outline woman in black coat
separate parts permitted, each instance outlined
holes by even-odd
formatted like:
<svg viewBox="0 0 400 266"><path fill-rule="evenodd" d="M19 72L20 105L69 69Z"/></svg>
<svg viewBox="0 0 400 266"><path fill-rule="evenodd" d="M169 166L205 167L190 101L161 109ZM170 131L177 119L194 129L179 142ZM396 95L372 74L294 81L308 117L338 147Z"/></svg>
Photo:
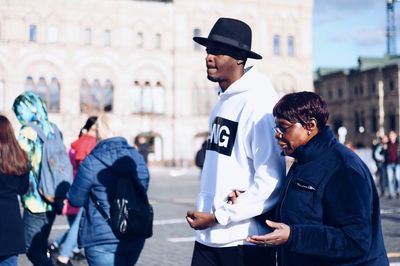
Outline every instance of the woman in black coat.
<svg viewBox="0 0 400 266"><path fill-rule="evenodd" d="M18 254L25 252L24 242L24 233L17 194L21 195L27 192L29 183L29 167L27 154L21 149L16 139L11 125L8 119L4 116L0 114L0 214L0 265L18 265Z"/></svg>
<svg viewBox="0 0 400 266"><path fill-rule="evenodd" d="M285 155L295 158L286 178L286 183L277 208L276 221L266 221L272 232L262 236L251 236L248 241L257 244L268 246L278 246L279 266L337 266L341 265L384 266L389 265L383 239L379 203L379 197L372 177L367 167L355 153L337 141L333 132L326 124L329 116L326 104L321 97L312 92L298 92L285 95L275 106L273 110L276 125L275 130L277 141Z"/></svg>

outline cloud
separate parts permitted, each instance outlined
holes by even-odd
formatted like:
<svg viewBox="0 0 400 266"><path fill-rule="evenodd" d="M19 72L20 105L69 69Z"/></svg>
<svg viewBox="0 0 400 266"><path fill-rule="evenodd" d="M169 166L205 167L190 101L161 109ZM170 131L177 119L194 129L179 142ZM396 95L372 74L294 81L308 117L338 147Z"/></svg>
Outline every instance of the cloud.
<svg viewBox="0 0 400 266"><path fill-rule="evenodd" d="M381 27L376 27L372 28L368 27L369 28L358 28L351 31L343 31L337 32L331 35L328 39L329 42L334 43L342 43L348 41L353 41L356 46L363 47L372 47L381 46L386 40L385 29Z"/></svg>
<svg viewBox="0 0 400 266"><path fill-rule="evenodd" d="M356 14L362 13L367 11L373 9L381 10L386 8L385 3L381 0L314 0L314 22L318 24L323 24L337 21L343 19L348 18Z"/></svg>

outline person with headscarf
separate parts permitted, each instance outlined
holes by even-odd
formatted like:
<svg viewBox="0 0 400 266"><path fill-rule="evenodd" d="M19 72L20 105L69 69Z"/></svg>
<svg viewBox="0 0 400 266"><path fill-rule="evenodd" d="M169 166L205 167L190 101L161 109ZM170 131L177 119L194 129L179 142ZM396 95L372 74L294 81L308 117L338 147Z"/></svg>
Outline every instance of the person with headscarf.
<svg viewBox="0 0 400 266"><path fill-rule="evenodd" d="M35 130L29 125L34 124L41 128L47 138L55 137L55 125L48 120L47 109L44 101L31 91L26 91L19 95L15 100L12 108L21 126L18 137L18 141L23 150L28 154L28 159L32 167L29 173L29 187L27 192L21 198L24 209L23 215L23 219L25 234L25 243L26 255L33 265L52 265L52 261L47 256L47 251L48 239L56 214L53 205L45 200L39 191L40 171L40 167L42 159L42 148L43 144Z"/></svg>

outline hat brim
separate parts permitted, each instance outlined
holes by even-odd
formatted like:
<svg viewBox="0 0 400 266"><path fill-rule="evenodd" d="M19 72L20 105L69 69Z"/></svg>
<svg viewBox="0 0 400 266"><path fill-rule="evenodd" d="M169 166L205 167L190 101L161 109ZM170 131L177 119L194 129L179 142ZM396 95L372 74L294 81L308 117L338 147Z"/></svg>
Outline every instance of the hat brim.
<svg viewBox="0 0 400 266"><path fill-rule="evenodd" d="M248 58L257 59L262 59L262 56L252 51L251 51L237 47L226 42L221 41L211 40L207 38L201 37L193 37L193 41L203 46L207 46L210 43L220 43L240 50L243 51L247 52L247 56Z"/></svg>

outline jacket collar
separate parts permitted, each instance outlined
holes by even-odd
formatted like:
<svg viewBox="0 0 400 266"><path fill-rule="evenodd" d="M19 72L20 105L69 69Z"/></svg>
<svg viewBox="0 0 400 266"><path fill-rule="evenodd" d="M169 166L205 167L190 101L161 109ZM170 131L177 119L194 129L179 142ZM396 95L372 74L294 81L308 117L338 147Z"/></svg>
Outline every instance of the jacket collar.
<svg viewBox="0 0 400 266"><path fill-rule="evenodd" d="M327 152L327 149L331 148L337 141L333 132L327 125L316 135L304 145L297 148L295 152L294 151L293 156L299 164L304 164L311 161L321 157Z"/></svg>

